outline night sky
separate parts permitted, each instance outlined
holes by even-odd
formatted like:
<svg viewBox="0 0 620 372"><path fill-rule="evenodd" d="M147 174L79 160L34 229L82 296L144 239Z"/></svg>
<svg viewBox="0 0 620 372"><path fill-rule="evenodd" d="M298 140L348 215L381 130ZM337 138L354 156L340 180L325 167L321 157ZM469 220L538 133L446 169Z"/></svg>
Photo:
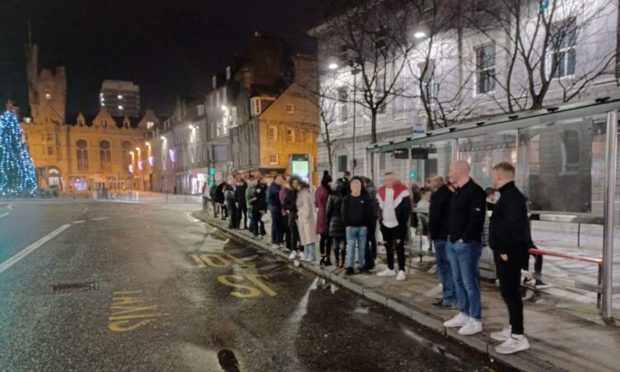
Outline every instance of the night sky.
<svg viewBox="0 0 620 372"><path fill-rule="evenodd" d="M305 33L317 24L324 0L65 0L0 0L0 98L3 104L8 97L14 97L22 108L27 105L27 93L24 48L27 42L27 18L31 19L33 40L39 47L39 67L52 67L61 59L66 67L68 90L67 112L97 113L98 107L98 94L102 81L106 79L130 80L139 85L141 90L142 108L154 108L160 114L168 114L177 95L191 95L205 93L210 85L210 76L222 72L235 54L243 54L255 29L266 35L284 38L297 52L310 53L314 52L314 43Z"/></svg>

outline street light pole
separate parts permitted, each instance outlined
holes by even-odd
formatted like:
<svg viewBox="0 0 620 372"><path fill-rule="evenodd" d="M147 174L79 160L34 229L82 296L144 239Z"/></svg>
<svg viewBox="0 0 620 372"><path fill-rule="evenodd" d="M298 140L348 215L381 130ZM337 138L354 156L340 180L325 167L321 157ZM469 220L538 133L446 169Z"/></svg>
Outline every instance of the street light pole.
<svg viewBox="0 0 620 372"><path fill-rule="evenodd" d="M357 164L356 157L356 107L357 79L357 75L359 71L356 66L352 69L353 79L353 120L352 151L352 155L353 159L352 166L352 175L355 175L355 169Z"/></svg>

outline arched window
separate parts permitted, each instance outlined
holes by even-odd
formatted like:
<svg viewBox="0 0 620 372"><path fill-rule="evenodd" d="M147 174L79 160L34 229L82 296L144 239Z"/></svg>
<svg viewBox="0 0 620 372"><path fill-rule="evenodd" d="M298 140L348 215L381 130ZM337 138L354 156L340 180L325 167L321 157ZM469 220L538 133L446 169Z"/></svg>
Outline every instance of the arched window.
<svg viewBox="0 0 620 372"><path fill-rule="evenodd" d="M111 163L111 159L110 142L106 140L104 140L100 142L100 165L102 169L107 169L109 168Z"/></svg>
<svg viewBox="0 0 620 372"><path fill-rule="evenodd" d="M122 152L123 166L124 170L127 170L131 162L130 152L132 148L132 143L128 141L124 141L122 144Z"/></svg>
<svg viewBox="0 0 620 372"><path fill-rule="evenodd" d="M78 140L76 146L77 144L77 165L78 171L88 171L88 155L87 142L84 140Z"/></svg>

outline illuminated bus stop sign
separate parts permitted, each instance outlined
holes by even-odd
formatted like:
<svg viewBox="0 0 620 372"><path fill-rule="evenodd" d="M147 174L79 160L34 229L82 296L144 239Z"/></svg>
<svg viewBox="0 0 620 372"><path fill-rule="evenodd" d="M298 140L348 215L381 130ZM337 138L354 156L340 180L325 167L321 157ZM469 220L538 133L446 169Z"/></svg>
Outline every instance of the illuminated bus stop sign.
<svg viewBox="0 0 620 372"><path fill-rule="evenodd" d="M310 170L310 160L308 154L291 154L290 157L290 164L291 174L298 177L302 179L306 182L309 182Z"/></svg>

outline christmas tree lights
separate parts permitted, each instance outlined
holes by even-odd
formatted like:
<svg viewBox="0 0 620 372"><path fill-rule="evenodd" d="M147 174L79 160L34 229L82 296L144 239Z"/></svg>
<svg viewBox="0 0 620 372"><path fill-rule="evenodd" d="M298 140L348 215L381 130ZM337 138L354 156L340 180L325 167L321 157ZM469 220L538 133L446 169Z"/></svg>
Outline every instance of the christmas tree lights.
<svg viewBox="0 0 620 372"><path fill-rule="evenodd" d="M0 196L15 195L21 196L34 194L37 188L37 184L34 166L26 145L21 127L17 115L9 108L0 117Z"/></svg>

